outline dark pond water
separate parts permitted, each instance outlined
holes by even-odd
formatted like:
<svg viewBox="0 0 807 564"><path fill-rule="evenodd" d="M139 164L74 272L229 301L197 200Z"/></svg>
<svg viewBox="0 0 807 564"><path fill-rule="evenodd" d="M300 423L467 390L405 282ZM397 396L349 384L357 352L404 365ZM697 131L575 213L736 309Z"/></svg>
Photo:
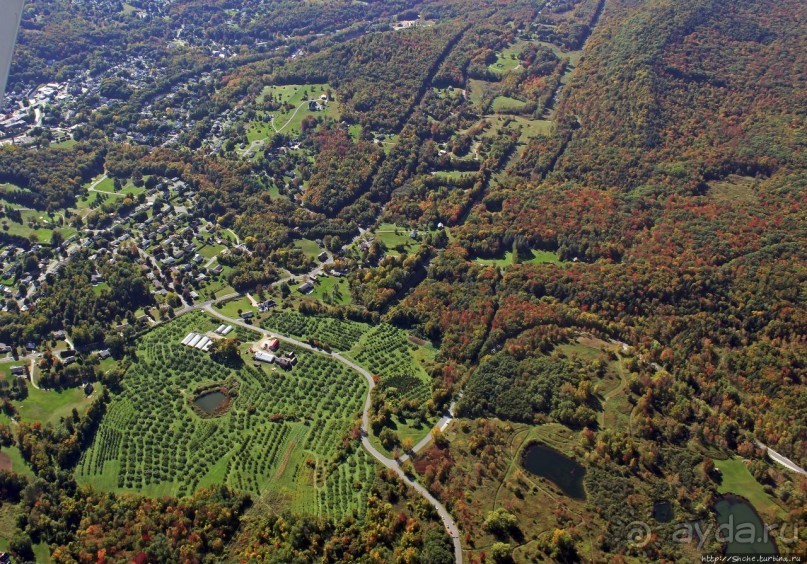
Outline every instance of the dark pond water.
<svg viewBox="0 0 807 564"><path fill-rule="evenodd" d="M670 502L666 501L658 501L654 503L653 512L653 516L656 521L660 523L667 523L671 522L674 516L674 511Z"/></svg>
<svg viewBox="0 0 807 564"><path fill-rule="evenodd" d="M585 468L573 460L553 449L536 443L527 447L523 453L522 464L526 470L533 474L546 478L558 486L564 494L575 499L585 499L585 490L583 484L585 473Z"/></svg>
<svg viewBox="0 0 807 564"><path fill-rule="evenodd" d="M224 394L218 391L214 391L201 396L195 399L194 403L206 413L209 415L213 414L227 401L228 397Z"/></svg>
<svg viewBox="0 0 807 564"><path fill-rule="evenodd" d="M719 499L714 507L719 525L726 525L720 531L720 538L727 541L726 553L730 555L747 554L762 554L773 555L777 554L777 548L772 538L776 531L769 532L766 539L765 526L753 507L745 499L732 495L726 495Z"/></svg>

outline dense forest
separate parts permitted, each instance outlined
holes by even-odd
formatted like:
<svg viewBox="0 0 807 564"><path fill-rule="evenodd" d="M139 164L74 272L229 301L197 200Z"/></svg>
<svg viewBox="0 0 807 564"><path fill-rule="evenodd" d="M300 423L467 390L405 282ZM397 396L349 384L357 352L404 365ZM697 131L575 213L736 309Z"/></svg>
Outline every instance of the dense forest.
<svg viewBox="0 0 807 564"><path fill-rule="evenodd" d="M399 129L415 104L423 93L430 77L436 70L445 54L465 30L450 26L431 28L391 37L383 34L370 35L360 40L346 43L290 66L284 68L276 79L280 83L330 82L341 90L346 105L351 111L347 115L369 127L386 131L393 131Z"/></svg>

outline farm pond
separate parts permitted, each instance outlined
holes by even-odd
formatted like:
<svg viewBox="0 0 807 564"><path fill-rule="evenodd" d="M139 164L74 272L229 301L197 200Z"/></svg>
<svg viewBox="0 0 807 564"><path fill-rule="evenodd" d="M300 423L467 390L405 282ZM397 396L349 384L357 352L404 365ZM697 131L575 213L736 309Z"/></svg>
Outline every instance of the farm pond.
<svg viewBox="0 0 807 564"><path fill-rule="evenodd" d="M533 443L524 450L522 457L522 465L528 472L547 479L557 485L564 494L574 499L583 500L586 496L583 481L586 472L584 467L570 458L553 449L537 443Z"/></svg>
<svg viewBox="0 0 807 564"><path fill-rule="evenodd" d="M779 554L773 537L775 532L767 532L761 518L747 500L735 495L728 494L719 498L714 507L721 530L721 536L726 542L726 555L746 555L750 554L765 555L774 555Z"/></svg>
<svg viewBox="0 0 807 564"><path fill-rule="evenodd" d="M200 396L194 400L194 404L208 415L213 415L219 411L224 406L225 406L230 397L219 391L213 391Z"/></svg>
<svg viewBox="0 0 807 564"><path fill-rule="evenodd" d="M655 501L653 508L653 518L659 523L668 523L672 521L674 517L674 511L672 505L669 501Z"/></svg>

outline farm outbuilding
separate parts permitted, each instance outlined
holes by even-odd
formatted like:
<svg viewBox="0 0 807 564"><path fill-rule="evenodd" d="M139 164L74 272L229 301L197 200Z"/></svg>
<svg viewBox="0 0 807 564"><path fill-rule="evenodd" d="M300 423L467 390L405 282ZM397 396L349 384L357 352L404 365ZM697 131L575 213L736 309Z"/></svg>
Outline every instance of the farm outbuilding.
<svg viewBox="0 0 807 564"><path fill-rule="evenodd" d="M270 364L274 362L276 358L275 355L264 352L258 352L252 357L255 361L268 363Z"/></svg>

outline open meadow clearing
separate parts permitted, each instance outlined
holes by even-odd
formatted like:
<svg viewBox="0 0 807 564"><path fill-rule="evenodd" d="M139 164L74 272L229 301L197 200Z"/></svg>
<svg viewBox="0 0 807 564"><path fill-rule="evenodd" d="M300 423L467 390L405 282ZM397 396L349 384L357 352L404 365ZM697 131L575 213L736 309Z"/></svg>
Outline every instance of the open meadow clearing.
<svg viewBox="0 0 807 564"><path fill-rule="evenodd" d="M267 109L258 111L259 119L249 124L246 133L248 142L271 138L276 133L284 133L292 136L300 134L302 121L308 116L323 117L338 119L340 115L335 97L335 93L328 84L306 84L304 85L276 85L266 86L258 98L259 107L264 106L277 108L272 110ZM315 100L324 109L318 110L309 109L309 100ZM328 96L330 92L331 99L322 100L322 96Z"/></svg>

